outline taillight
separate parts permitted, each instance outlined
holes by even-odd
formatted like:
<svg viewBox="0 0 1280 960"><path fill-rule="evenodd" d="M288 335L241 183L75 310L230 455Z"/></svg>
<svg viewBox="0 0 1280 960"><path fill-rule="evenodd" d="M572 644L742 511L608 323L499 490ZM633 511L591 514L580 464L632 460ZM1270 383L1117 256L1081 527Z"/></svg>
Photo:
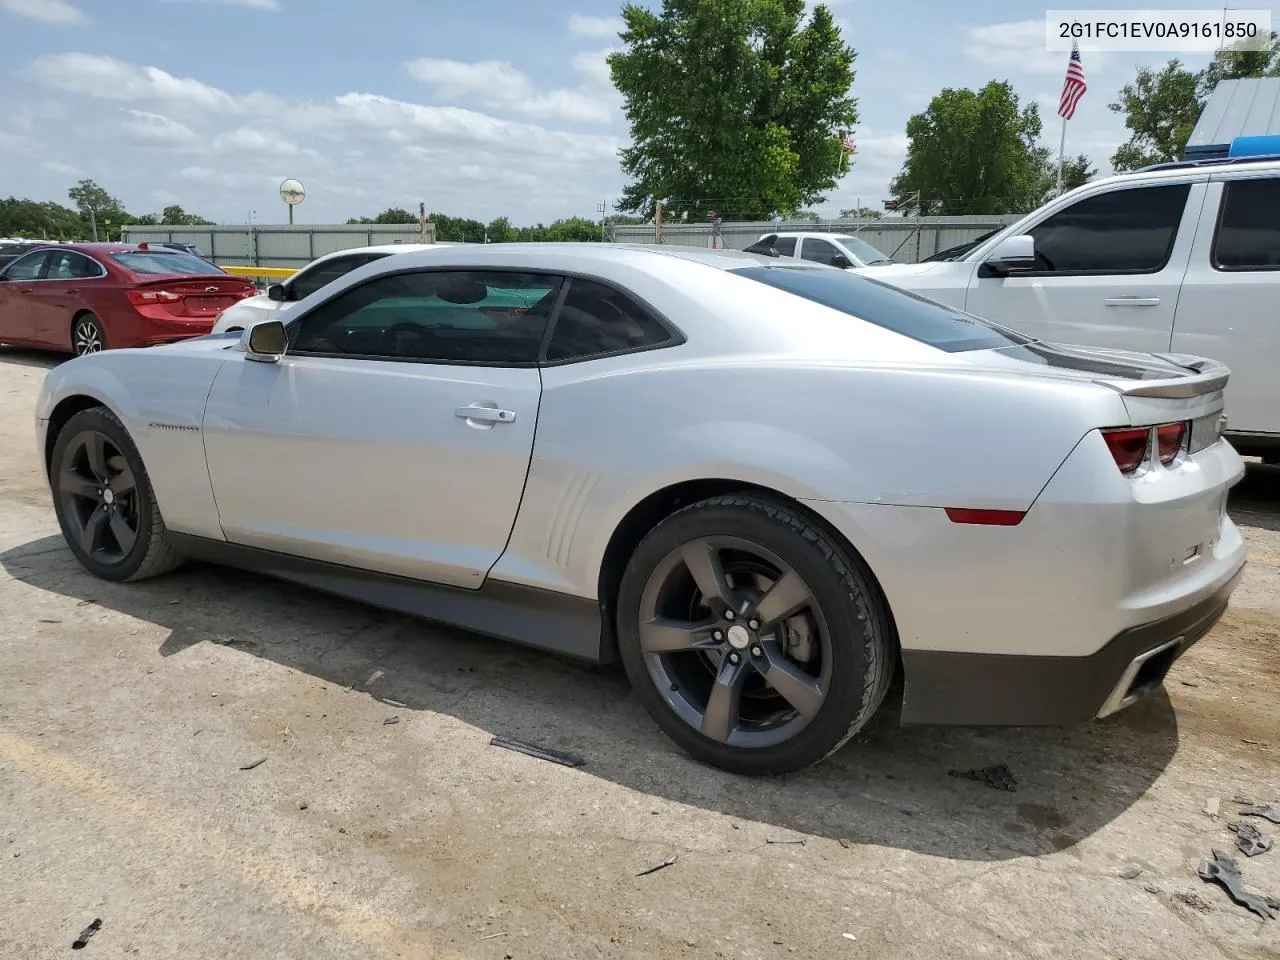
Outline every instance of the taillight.
<svg viewBox="0 0 1280 960"><path fill-rule="evenodd" d="M1134 473L1146 459L1151 439L1151 428L1120 428L1103 430L1102 435L1121 473L1126 475ZM1163 465L1170 465L1179 455L1188 437L1188 423L1184 421L1155 426L1157 456Z"/></svg>
<svg viewBox="0 0 1280 960"><path fill-rule="evenodd" d="M135 290L126 291L126 295L131 303L136 306L145 306L160 303L170 303L177 302L183 299L182 295L163 290Z"/></svg>
<svg viewBox="0 0 1280 960"><path fill-rule="evenodd" d="M1176 459L1182 448L1188 432L1186 421L1177 423L1161 425L1157 429L1157 444L1160 461L1163 465L1168 465Z"/></svg>
<svg viewBox="0 0 1280 960"><path fill-rule="evenodd" d="M1122 474L1131 474L1139 468L1145 459L1150 439L1150 428L1122 428L1102 430L1102 435L1116 463Z"/></svg>

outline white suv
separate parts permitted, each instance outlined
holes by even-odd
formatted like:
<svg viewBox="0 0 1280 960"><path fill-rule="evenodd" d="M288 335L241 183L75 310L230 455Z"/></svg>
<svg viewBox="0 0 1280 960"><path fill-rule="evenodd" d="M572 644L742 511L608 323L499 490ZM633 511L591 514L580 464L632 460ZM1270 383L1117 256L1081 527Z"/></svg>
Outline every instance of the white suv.
<svg viewBox="0 0 1280 960"><path fill-rule="evenodd" d="M1280 463L1280 201L1280 156L1162 164L1134 173L1091 182L1056 199L950 261L888 265L875 270L878 279L1045 340L1155 353L1191 354L1220 360L1232 370L1226 393L1227 435L1240 452Z"/></svg>
<svg viewBox="0 0 1280 960"><path fill-rule="evenodd" d="M405 243L345 249L319 257L281 283L272 285L267 293L242 300L228 308L219 315L212 330L214 334L242 330L256 321L275 318L284 310L340 277L361 266L387 256L453 245L445 243L429 244L409 244Z"/></svg>
<svg viewBox="0 0 1280 960"><path fill-rule="evenodd" d="M754 252L775 251L777 255L802 259L846 269L858 269L873 265L885 265L895 263L891 258L860 238L847 234L812 232L773 232L762 235L758 241L746 250Z"/></svg>

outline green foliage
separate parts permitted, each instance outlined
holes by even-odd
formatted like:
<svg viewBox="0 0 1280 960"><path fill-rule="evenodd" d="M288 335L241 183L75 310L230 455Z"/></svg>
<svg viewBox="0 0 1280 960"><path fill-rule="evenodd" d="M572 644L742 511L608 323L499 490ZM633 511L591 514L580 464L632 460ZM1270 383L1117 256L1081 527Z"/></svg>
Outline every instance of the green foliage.
<svg viewBox="0 0 1280 960"><path fill-rule="evenodd" d="M78 212L52 202L40 202L11 196L0 201L0 236L12 236L29 238L71 240L84 238L87 234L87 227Z"/></svg>
<svg viewBox="0 0 1280 960"><path fill-rule="evenodd" d="M735 218L767 216L822 201L824 192L834 188L845 167L839 144L841 133L857 123L856 101L848 95L854 78L854 52L845 45L825 5L816 5L805 23L805 0L664 0L660 15L630 2L622 8L624 50L609 55L612 81L623 97L633 143L619 153L623 170L631 179L616 207L650 217L657 201L665 202L669 218L704 219L709 208Z"/></svg>
<svg viewBox="0 0 1280 960"><path fill-rule="evenodd" d="M1123 87L1109 109L1123 115L1131 138L1118 148L1112 158L1112 166L1118 171L1134 170L1150 164L1181 159L1186 144L1209 96L1221 80L1280 76L1280 38L1273 31L1269 49L1262 51L1245 51L1229 48L1217 51L1209 65L1197 73L1186 70L1178 59L1171 59L1159 70L1147 67L1139 69L1134 80Z"/></svg>
<svg viewBox="0 0 1280 960"><path fill-rule="evenodd" d="M123 211L120 202L94 181L90 179L83 179L68 191L68 195L80 212L87 220L91 212L99 219L106 217L114 222Z"/></svg>
<svg viewBox="0 0 1280 960"><path fill-rule="evenodd" d="M904 166L891 185L893 196L903 202L917 192L922 215L990 214L1033 209L1039 201L1043 183L1044 159L1035 144L1042 130L1038 109L1034 103L1023 108L1009 83L992 81L978 91L947 88L934 97L925 112L912 116L907 123L908 153Z"/></svg>
<svg viewBox="0 0 1280 960"><path fill-rule="evenodd" d="M180 205L172 205L164 208L159 220L162 225L211 225L213 222L196 215L186 213ZM141 224L142 218L138 218L133 222ZM147 219L154 220L154 215L148 215Z"/></svg>

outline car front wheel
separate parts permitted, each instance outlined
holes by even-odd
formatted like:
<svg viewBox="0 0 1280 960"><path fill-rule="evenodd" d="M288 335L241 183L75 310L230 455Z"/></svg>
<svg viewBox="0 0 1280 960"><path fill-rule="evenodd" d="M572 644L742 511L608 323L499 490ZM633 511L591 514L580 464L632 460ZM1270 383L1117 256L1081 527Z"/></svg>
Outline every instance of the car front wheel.
<svg viewBox="0 0 1280 960"><path fill-rule="evenodd" d="M69 419L55 440L49 471L55 509L65 540L78 561L95 576L114 581L139 580L165 573L181 565L182 557L172 548L143 462L125 427L111 411L100 407L83 410Z"/></svg>
<svg viewBox="0 0 1280 960"><path fill-rule="evenodd" d="M802 769L830 755L866 724L885 697L895 667L893 629L883 600L866 565L825 530L786 504L754 495L714 497L685 507L659 524L639 545L624 574L616 610L620 652L631 683L652 716L668 735L697 759L737 774L776 774Z"/></svg>

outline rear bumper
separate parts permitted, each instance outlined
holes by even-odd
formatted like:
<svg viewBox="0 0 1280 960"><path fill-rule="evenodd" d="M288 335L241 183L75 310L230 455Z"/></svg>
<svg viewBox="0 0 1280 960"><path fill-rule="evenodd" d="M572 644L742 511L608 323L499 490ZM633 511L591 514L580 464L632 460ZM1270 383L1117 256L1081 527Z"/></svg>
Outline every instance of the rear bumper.
<svg viewBox="0 0 1280 960"><path fill-rule="evenodd" d="M1020 726L1054 726L1076 724L1113 713L1159 688L1173 663L1212 628L1225 611L1229 598L1243 571L1243 565L1216 592L1182 612L1123 631L1094 654L1080 657L999 655L918 650L903 651L906 681L902 718L904 724Z"/></svg>

